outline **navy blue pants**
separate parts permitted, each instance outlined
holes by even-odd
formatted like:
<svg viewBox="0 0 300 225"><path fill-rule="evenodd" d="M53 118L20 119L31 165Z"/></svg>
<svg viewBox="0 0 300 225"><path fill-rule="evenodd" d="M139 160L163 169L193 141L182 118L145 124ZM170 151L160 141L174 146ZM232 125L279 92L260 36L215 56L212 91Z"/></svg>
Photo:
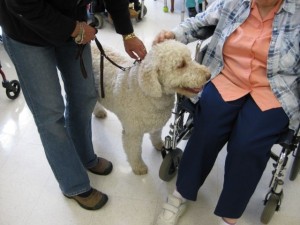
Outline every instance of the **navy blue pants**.
<svg viewBox="0 0 300 225"><path fill-rule="evenodd" d="M208 83L205 87L201 97L196 106L196 111L194 119L194 129L185 149L180 163L176 185L179 193L188 200L196 200L198 191L201 186L210 172L221 149L227 142L227 155L225 165L225 169L223 189L220 196L215 210L215 214L222 217L235 218L241 217L263 173L269 159L271 147L277 142L281 133L286 131L289 121L287 116L282 108L278 108L265 111L261 111L249 94L237 100L229 102L224 101L215 87L212 83Z"/></svg>

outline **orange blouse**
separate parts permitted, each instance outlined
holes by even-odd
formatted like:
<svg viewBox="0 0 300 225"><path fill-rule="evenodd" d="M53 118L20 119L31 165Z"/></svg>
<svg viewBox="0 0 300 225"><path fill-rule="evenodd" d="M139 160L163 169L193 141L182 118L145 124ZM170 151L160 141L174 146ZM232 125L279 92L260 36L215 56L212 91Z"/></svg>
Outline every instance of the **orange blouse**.
<svg viewBox="0 0 300 225"><path fill-rule="evenodd" d="M250 14L246 21L231 34L226 41L223 48L224 67L220 74L212 80L225 102L235 100L249 93L262 111L268 110L272 108L282 107L272 91L266 74L266 69L270 39L271 41L273 19L280 6L280 1L274 9L263 19L261 17L254 0L253 0Z"/></svg>

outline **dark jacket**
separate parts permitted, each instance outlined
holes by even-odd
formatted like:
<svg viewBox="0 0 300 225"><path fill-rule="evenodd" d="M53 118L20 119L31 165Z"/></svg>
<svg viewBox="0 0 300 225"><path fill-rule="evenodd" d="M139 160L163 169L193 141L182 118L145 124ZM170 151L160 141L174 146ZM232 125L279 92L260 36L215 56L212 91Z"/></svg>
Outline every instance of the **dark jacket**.
<svg viewBox="0 0 300 225"><path fill-rule="evenodd" d="M87 21L87 4L92 0L33 0L29 1L23 0L0 0L0 25L5 33L10 37L20 42L33 45L44 46L50 45L58 46L67 41L72 40L70 36L74 30L76 25L76 21ZM106 8L111 15L114 22L114 25L117 33L122 34L128 34L134 31L131 22L128 8L129 0L105 0Z"/></svg>

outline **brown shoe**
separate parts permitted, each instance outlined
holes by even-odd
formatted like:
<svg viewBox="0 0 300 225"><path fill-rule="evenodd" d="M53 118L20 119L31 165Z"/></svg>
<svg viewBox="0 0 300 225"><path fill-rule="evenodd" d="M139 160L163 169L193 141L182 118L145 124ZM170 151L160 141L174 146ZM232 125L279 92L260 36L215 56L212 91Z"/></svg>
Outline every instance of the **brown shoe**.
<svg viewBox="0 0 300 225"><path fill-rule="evenodd" d="M113 168L113 166L111 162L103 158L99 157L98 156L98 161L97 165L93 167L88 169L91 172L98 175L106 175L110 174Z"/></svg>
<svg viewBox="0 0 300 225"><path fill-rule="evenodd" d="M65 196L70 199L74 199L82 208L89 210L95 210L99 209L105 205L108 200L108 196L105 194L95 189L92 189L92 193L89 196L85 197L81 197L77 195L75 196Z"/></svg>

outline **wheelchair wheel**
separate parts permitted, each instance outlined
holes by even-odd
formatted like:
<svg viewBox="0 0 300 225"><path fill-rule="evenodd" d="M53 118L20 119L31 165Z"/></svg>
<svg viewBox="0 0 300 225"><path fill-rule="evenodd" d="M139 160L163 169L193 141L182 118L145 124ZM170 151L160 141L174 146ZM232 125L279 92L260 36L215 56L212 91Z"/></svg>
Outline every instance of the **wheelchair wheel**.
<svg viewBox="0 0 300 225"><path fill-rule="evenodd" d="M176 175L177 169L183 153L181 149L177 148L176 149L169 152L164 158L162 163L160 167L159 174L160 179L161 179L164 181L169 181Z"/></svg>
<svg viewBox="0 0 300 225"><path fill-rule="evenodd" d="M280 199L280 195L274 194L272 193L267 201L265 205L265 207L262 213L261 218L261 222L265 224L268 224L273 216L276 210L277 211L278 211Z"/></svg>
<svg viewBox="0 0 300 225"><path fill-rule="evenodd" d="M17 98L19 95L21 89L20 86L19 81L15 80L11 80L13 81L10 81L8 87L6 87L6 94L8 98L13 100Z"/></svg>
<svg viewBox="0 0 300 225"><path fill-rule="evenodd" d="M103 17L100 13L96 13L92 16L94 16L94 21L96 30L97 29L101 29L103 27L104 21Z"/></svg>
<svg viewBox="0 0 300 225"><path fill-rule="evenodd" d="M293 163L291 169L289 179L292 181L294 181L298 175L300 171L300 145L299 143L297 150Z"/></svg>
<svg viewBox="0 0 300 225"><path fill-rule="evenodd" d="M138 17L136 19L137 22L141 21L143 18L147 13L147 9L145 5L144 4L143 12L143 16L142 18L141 11L142 10L139 10Z"/></svg>

